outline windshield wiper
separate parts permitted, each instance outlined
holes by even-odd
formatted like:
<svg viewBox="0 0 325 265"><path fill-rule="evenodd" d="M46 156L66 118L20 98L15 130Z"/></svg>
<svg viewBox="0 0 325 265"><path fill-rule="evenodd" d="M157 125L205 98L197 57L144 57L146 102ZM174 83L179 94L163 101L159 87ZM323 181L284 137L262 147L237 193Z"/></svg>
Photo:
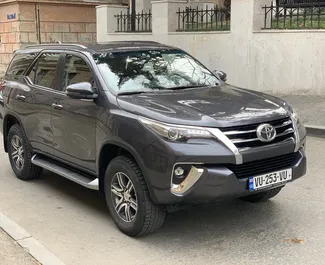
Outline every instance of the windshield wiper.
<svg viewBox="0 0 325 265"><path fill-rule="evenodd" d="M206 87L208 87L208 85L189 85L185 86L181 86L168 88L168 90L178 90L185 89L196 88L203 87L201 88Z"/></svg>
<svg viewBox="0 0 325 265"><path fill-rule="evenodd" d="M127 95L133 95L145 93L160 92L173 90L190 89L190 88L209 87L208 85L190 85L186 86L181 86L168 88L158 87L151 87L152 91L145 90L133 91L127 91L118 93L118 96Z"/></svg>
<svg viewBox="0 0 325 265"><path fill-rule="evenodd" d="M158 86L156 87L150 87L150 90L145 90L127 91L118 93L118 95L132 95L145 93L149 93L160 92L164 90L168 90L163 88L163 87Z"/></svg>
<svg viewBox="0 0 325 265"><path fill-rule="evenodd" d="M117 94L118 96L127 95L133 95L145 93L149 92L147 91L127 91L125 92L121 92Z"/></svg>

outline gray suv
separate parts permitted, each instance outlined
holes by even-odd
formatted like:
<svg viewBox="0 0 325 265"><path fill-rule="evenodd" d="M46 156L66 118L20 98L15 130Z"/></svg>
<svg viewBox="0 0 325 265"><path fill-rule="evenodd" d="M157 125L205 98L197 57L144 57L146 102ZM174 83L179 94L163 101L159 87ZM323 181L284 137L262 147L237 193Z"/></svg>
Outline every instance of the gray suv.
<svg viewBox="0 0 325 265"><path fill-rule="evenodd" d="M168 211L179 205L203 203L235 198L254 203L269 199L278 194L285 185L303 176L306 172L305 142L306 131L292 108L283 100L254 91L238 88L226 84L226 74L220 71L212 72L194 58L182 50L154 42L112 42L107 44L90 46L67 44L34 45L15 52L0 89L0 127L4 137L4 148L8 155L14 173L20 180L28 180L39 177L44 168L87 188L97 190L105 197L112 218L120 230L131 236L145 235L161 227Z"/></svg>

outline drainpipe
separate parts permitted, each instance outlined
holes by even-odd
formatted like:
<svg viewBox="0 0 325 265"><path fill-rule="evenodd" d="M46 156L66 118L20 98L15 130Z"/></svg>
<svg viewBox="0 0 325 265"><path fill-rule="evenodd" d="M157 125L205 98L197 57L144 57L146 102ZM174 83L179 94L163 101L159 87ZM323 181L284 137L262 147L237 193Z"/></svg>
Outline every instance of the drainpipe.
<svg viewBox="0 0 325 265"><path fill-rule="evenodd" d="M131 31L134 32L135 32L136 28L136 5L135 0L131 0Z"/></svg>
<svg viewBox="0 0 325 265"><path fill-rule="evenodd" d="M41 4L37 3L35 5L35 12L36 18L35 16L36 30L38 43L40 44L42 43L41 36L40 18L40 5Z"/></svg>

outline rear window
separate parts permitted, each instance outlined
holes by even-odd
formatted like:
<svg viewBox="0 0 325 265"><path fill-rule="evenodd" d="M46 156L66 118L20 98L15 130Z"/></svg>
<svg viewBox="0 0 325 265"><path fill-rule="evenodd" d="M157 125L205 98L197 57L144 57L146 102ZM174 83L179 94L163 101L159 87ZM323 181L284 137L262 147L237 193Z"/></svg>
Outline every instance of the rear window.
<svg viewBox="0 0 325 265"><path fill-rule="evenodd" d="M19 54L15 55L8 69L6 74L12 76L19 76L23 75L23 74L31 64L37 55L37 53L26 53L22 54Z"/></svg>

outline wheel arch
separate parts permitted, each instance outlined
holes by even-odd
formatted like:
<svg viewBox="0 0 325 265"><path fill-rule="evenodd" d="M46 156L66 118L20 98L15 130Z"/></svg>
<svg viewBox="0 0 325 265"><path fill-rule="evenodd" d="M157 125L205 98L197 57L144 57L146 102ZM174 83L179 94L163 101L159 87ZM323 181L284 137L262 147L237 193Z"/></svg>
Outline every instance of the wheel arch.
<svg viewBox="0 0 325 265"><path fill-rule="evenodd" d="M9 131L12 126L16 124L20 125L20 126L24 133L25 133L24 129L20 120L16 115L10 112L5 115L3 122L3 143L5 152L8 152L7 142L8 136Z"/></svg>
<svg viewBox="0 0 325 265"><path fill-rule="evenodd" d="M152 195L153 195L152 189L145 167L144 163L141 157L131 146L124 143L120 141L114 140L112 141L107 141L101 146L96 166L99 179L99 190L102 195L104 195L104 180L107 167L109 164L115 157L123 155L128 157L134 160L139 167L143 175L149 191L150 197L155 201Z"/></svg>

